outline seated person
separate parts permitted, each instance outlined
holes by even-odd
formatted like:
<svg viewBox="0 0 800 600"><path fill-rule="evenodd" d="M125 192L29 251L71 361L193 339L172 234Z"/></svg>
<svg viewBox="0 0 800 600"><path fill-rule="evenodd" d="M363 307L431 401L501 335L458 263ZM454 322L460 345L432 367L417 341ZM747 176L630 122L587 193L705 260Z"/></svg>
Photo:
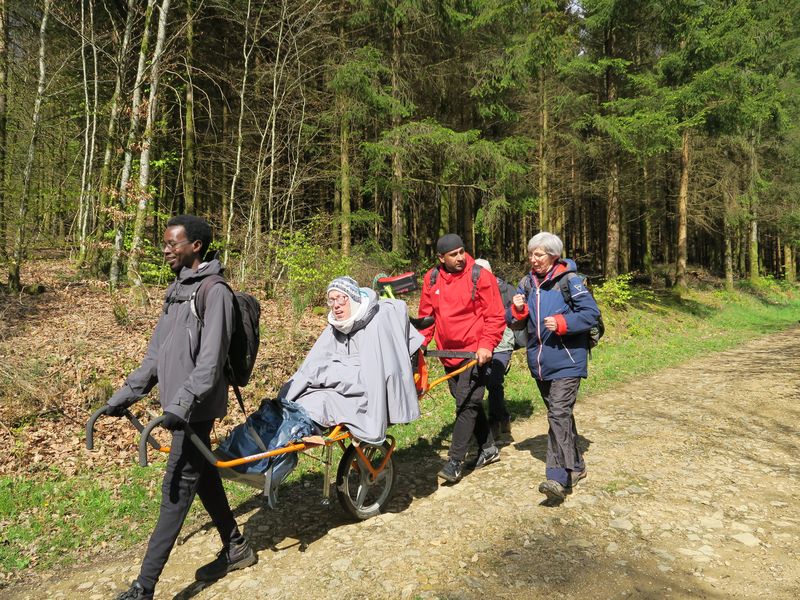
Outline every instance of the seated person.
<svg viewBox="0 0 800 600"><path fill-rule="evenodd" d="M317 340L298 370L281 390L280 398L299 403L311 419L323 427L345 424L354 438L369 443L382 443L385 438L386 428L391 424L411 422L419 417L420 413L410 356L420 348L424 337L410 325L405 301L389 299L380 300L372 289L359 287L357 281L345 276L334 279L327 287L328 325Z"/></svg>

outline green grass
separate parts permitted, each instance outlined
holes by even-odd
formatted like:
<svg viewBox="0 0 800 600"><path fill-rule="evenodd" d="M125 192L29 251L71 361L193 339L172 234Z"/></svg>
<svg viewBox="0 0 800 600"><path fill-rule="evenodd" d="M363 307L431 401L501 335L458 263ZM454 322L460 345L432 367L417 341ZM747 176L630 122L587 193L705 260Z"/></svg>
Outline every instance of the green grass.
<svg viewBox="0 0 800 600"><path fill-rule="evenodd" d="M157 514L163 465L162 458L146 469L132 466L107 477L91 471L68 477L55 467L45 476L0 478L0 572L8 572L28 567L47 568L74 563L87 548L127 547L148 537ZM616 385L711 352L732 348L748 339L797 325L800 314L800 295L797 290L773 287L730 293L715 291L692 292L681 298L666 294L659 297L643 295L622 311L603 310L607 333L593 353L588 380L582 386L583 395L612 388ZM441 451L452 432L453 402L444 383L421 400L422 418L413 423L391 428L407 466L428 459ZM524 352L516 352L505 384L508 406L515 418L525 418L541 410L541 400L525 363ZM320 480L321 463L304 458L288 481ZM258 493L251 488L228 482L224 483L233 507L242 505ZM189 525L207 520L198 501L190 514ZM432 378L441 374L441 367L433 366ZM308 493L320 494L316 487Z"/></svg>

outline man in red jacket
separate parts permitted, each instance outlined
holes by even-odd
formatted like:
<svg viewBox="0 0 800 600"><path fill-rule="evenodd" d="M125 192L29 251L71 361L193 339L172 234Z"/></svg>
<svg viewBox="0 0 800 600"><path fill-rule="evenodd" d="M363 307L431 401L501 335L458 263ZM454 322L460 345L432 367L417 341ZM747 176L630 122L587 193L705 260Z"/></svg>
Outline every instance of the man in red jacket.
<svg viewBox="0 0 800 600"><path fill-rule="evenodd" d="M492 358L493 349L500 342L505 328L504 307L495 278L490 271L474 266L474 259L466 253L460 236L451 233L443 236L437 242L438 265L425 274L419 308L419 317L434 316L434 324L422 331L426 346L433 337L439 350L475 351L478 364L448 380L450 391L456 401L456 415L448 461L438 474L439 478L455 484L462 478L467 445L474 432L480 451L474 466L478 468L499 460L499 451L495 445L483 408L486 367ZM447 373L457 370L466 360L461 358L441 358Z"/></svg>

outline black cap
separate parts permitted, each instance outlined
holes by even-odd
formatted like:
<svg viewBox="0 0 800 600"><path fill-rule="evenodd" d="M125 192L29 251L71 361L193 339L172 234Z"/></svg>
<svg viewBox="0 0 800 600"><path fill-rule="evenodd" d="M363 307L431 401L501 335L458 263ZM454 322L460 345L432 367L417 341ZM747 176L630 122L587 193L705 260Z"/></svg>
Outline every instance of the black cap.
<svg viewBox="0 0 800 600"><path fill-rule="evenodd" d="M463 239L457 234L449 233L441 236L437 242L436 250L438 254L445 254L454 250L464 247Z"/></svg>

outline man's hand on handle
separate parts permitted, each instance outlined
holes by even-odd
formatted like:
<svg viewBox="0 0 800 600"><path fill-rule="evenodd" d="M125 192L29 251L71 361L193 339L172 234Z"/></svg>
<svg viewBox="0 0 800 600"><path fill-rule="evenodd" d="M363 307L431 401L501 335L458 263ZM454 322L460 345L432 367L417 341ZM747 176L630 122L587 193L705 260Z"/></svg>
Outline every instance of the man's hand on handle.
<svg viewBox="0 0 800 600"><path fill-rule="evenodd" d="M491 350L484 348L478 348L476 352L477 365L481 366L491 361L492 355L493 354Z"/></svg>

